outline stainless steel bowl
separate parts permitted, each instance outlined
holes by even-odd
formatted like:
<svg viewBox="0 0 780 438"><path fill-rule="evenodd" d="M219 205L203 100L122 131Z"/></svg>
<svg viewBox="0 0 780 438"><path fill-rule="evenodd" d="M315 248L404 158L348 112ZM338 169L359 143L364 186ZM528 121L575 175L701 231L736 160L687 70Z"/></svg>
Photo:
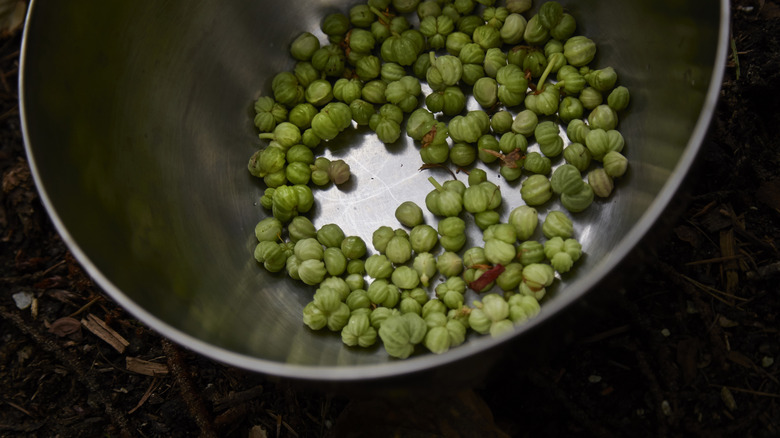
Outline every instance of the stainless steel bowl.
<svg viewBox="0 0 780 438"><path fill-rule="evenodd" d="M24 139L41 197L55 225L79 261L110 296L151 328L196 352L239 367L278 376L336 382L392 377L429 370L502 351L513 342L550 328L549 320L582 299L626 257L664 212L693 163L716 104L727 50L728 1L564 1L565 6L578 18L579 32L598 42L597 67L614 66L632 94L632 104L620 123L631 168L612 197L575 216L575 230L588 255L543 304L542 314L507 338L477 337L443 355L421 354L407 360L390 360L382 349L358 350L345 347L337 335L312 332L301 323L301 312L314 290L280 276L269 275L253 261L254 225L265 213L257 202L264 186L245 171L248 158L260 145L252 123L252 101L270 88L271 76L292 66L286 46L301 30L315 30L324 13L346 8L349 3L335 0L244 1L184 0L147 2L70 0L58 2L32 1L24 36L20 82ZM421 203L429 189L416 148L406 141L386 148L372 136L356 130L321 153L346 159L352 166L354 182L344 189L328 189L318 194L314 224L336 223L370 242L371 232L380 225L398 225L393 216L395 206L406 199ZM504 189L510 204L520 205L515 184ZM539 210L543 214L560 206L552 203Z"/></svg>

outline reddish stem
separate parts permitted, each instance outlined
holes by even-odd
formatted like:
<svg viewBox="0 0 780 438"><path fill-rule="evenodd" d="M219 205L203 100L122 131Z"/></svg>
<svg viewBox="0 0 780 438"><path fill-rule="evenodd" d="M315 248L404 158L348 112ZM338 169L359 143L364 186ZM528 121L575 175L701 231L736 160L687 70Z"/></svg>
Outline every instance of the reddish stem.
<svg viewBox="0 0 780 438"><path fill-rule="evenodd" d="M483 273L480 277L473 281L469 283L469 287L473 290L477 292L481 292L484 288L496 279L499 275L505 271L505 267L500 264L496 264L495 266L488 270Z"/></svg>

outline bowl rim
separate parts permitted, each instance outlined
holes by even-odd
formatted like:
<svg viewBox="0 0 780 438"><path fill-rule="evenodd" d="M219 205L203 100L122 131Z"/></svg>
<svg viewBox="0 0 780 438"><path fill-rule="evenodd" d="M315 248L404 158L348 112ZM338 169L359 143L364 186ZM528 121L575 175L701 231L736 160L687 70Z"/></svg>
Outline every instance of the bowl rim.
<svg viewBox="0 0 780 438"><path fill-rule="evenodd" d="M26 59L30 56L27 49L30 23L34 20L35 10L40 0L30 0L21 43L18 82L21 131L28 163L42 203L57 231L72 254L101 290L138 320L165 338L218 362L255 372L293 379L317 381L356 381L382 379L420 372L457 362L512 341L523 333L531 331L587 294L627 256L631 253L671 203L697 156L707 134L715 111L723 80L729 47L730 27L730 5L728 0L721 0L716 52L709 84L700 114L683 152L671 175L644 213L618 245L590 271L578 281L582 287L573 293L542 306L541 314L527 322L522 330L500 338L485 337L476 342L466 343L441 355L429 354L414 356L404 360L390 360L385 363L349 366L300 365L263 359L236 352L208 343L172 326L135 303L101 272L72 236L55 209L41 177L32 148L28 126L29 115L25 100Z"/></svg>

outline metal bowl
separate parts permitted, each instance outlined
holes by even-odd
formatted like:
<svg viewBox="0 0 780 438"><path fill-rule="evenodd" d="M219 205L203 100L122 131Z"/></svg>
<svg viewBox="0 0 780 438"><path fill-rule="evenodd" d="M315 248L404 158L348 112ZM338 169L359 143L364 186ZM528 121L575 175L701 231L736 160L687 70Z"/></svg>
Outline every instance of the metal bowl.
<svg viewBox="0 0 780 438"><path fill-rule="evenodd" d="M611 197L574 216L576 234L587 255L544 301L541 314L506 338L475 337L443 355L420 354L406 360L391 360L381 348L361 350L345 347L337 334L311 332L301 321L302 310L314 290L280 275L269 275L253 260L254 226L266 213L258 203L264 185L245 171L248 158L261 145L252 122L252 102L262 93L269 93L271 76L292 66L286 46L301 30L316 30L325 13L345 9L350 2L290 0L283 3L262 0L137 2L73 0L58 2L32 1L24 35L20 83L23 127L28 156L41 197L57 229L86 270L114 300L155 331L199 353L242 368L282 377L337 382L399 377L502 352L515 341L549 329L552 317L584 299L597 283L608 277L661 217L689 171L708 127L718 96L727 49L728 1L563 1L578 21L578 33L596 40L599 50L593 66L617 68L620 83L632 91L632 103L619 124L626 141L629 170ZM347 187L318 191L313 221L318 226L333 222L370 243L371 232L381 225L399 226L393 216L394 207L406 199L421 203L430 189L415 146L406 140L387 147L357 128L320 152L350 162L353 180ZM507 200L503 215L520 202L517 185L501 182ZM539 210L542 215L561 206L552 202ZM471 243L479 243L479 234L471 234Z"/></svg>

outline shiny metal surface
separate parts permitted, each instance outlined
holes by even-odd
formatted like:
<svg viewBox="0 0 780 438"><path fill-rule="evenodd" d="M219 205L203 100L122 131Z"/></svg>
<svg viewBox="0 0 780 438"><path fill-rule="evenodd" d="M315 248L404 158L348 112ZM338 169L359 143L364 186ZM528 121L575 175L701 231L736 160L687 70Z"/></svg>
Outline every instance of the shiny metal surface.
<svg viewBox="0 0 780 438"><path fill-rule="evenodd" d="M189 0L144 2L76 0L53 2L32 0L24 37L20 83L24 135L29 158L43 200L61 234L81 263L111 297L156 331L204 355L248 369L286 377L334 381L396 376L448 364L506 346L512 339L475 338L442 356L426 354L402 361L389 360L381 349L355 350L345 347L337 335L310 332L301 322L301 311L314 291L280 276L266 274L252 259L254 225L265 213L257 202L264 187L246 172L246 160L262 143L257 139L251 119L253 99L268 91L272 74L293 64L286 55L287 43L302 29L314 30L323 14L349 3L336 1L287 1L284 8L269 0ZM575 231L587 254L577 268L545 302L541 315L511 336L518 339L585 295L627 255L667 206L693 161L707 128L718 94L727 47L728 1L585 1L563 2L581 24L578 32L594 39L600 47L595 66L617 68L621 83L632 91L632 105L620 123L631 168L612 197L575 216ZM354 179L344 190L330 188L318 194L314 224L339 223L347 234L362 235L369 243L371 232L380 225L397 226L392 210L405 199L421 203L429 189L415 146L405 141L386 147L369 134L356 130L321 152L350 162ZM501 182L506 199L503 215L520 202L517 184ZM540 209L541 214L560 207L553 203Z"/></svg>

